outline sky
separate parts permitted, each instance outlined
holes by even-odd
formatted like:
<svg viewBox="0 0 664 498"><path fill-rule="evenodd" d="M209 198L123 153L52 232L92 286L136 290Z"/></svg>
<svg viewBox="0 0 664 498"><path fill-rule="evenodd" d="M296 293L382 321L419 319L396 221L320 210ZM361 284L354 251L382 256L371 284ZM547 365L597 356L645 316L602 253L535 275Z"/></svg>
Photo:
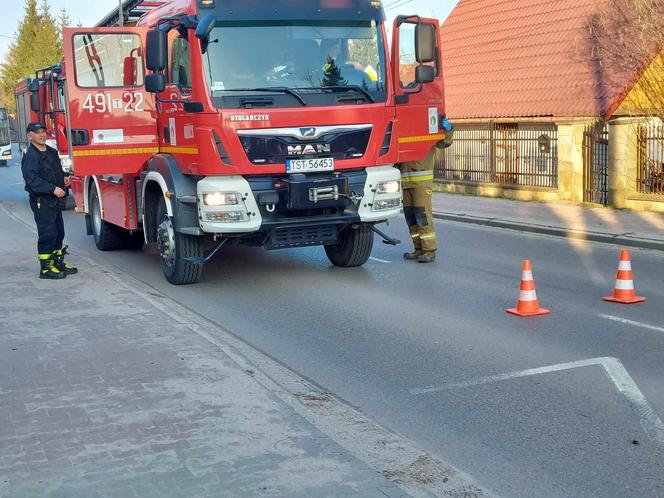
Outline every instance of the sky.
<svg viewBox="0 0 664 498"><path fill-rule="evenodd" d="M49 0L52 14L55 18L62 8L66 9L73 24L76 25L80 22L83 26L91 26L119 5L117 0ZM449 14L458 0L383 0L387 18L391 21L396 15L407 14L417 14L421 16L439 18L442 22ZM24 0L9 0L9 8L7 13L0 18L0 62L4 62L7 53L8 47L16 33L19 20L24 16Z"/></svg>

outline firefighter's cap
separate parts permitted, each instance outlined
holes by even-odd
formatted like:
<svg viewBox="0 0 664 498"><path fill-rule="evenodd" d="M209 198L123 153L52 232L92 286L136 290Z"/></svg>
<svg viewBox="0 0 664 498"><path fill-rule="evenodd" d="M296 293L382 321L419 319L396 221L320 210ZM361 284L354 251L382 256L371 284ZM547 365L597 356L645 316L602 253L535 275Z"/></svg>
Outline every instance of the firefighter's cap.
<svg viewBox="0 0 664 498"><path fill-rule="evenodd" d="M41 129L46 129L46 126L42 123L36 122L32 122L27 125L26 130L27 133L32 132L36 132L40 130Z"/></svg>

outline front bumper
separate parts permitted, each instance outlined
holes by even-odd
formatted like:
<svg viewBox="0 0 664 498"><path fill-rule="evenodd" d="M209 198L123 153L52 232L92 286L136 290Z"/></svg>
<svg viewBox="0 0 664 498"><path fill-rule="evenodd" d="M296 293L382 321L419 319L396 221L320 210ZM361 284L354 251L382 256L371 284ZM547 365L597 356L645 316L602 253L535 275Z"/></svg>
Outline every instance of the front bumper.
<svg viewBox="0 0 664 498"><path fill-rule="evenodd" d="M396 217L401 213L402 201L402 192L386 194L377 192L377 185L382 182L400 181L400 171L389 165L350 171L341 171L304 175L277 175L245 178L240 176L210 176L198 182L197 195L200 228L204 232L213 234L238 235L264 232L271 237L273 232L286 230L290 227L316 232L315 227L338 226L350 223L377 223ZM227 204L212 206L206 202L207 194L222 193L221 198L232 201ZM312 235L312 239L331 237L334 230L329 230Z"/></svg>

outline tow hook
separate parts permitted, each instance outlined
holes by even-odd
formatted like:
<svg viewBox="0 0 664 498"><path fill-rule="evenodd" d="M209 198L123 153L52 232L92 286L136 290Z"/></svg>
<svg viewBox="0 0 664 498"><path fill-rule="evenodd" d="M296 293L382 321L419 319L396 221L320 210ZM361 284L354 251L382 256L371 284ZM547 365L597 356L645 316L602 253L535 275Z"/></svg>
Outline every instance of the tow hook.
<svg viewBox="0 0 664 498"><path fill-rule="evenodd" d="M199 257L188 257L183 259L190 263L198 265L202 265L207 263L211 261L219 252L229 239L225 237L207 256L203 258Z"/></svg>
<svg viewBox="0 0 664 498"><path fill-rule="evenodd" d="M389 245L395 246L401 244L401 240L390 237L375 227L375 225L371 225L371 230L375 232L377 234L382 238L383 238L383 243Z"/></svg>

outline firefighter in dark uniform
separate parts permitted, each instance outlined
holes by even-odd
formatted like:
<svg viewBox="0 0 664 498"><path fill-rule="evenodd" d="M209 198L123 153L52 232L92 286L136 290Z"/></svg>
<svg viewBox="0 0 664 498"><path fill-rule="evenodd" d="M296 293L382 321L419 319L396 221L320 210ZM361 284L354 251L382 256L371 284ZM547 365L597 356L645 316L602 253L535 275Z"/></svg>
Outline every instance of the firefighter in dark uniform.
<svg viewBox="0 0 664 498"><path fill-rule="evenodd" d="M60 160L56 150L46 145L46 129L42 123L30 123L26 130L30 144L22 160L22 172L38 231L38 257L41 266L39 276L43 279L61 279L70 274L77 273L77 269L64 262L64 257L67 253L67 247L62 245L65 236L60 200L66 196L65 190L70 184L70 178L64 176Z"/></svg>
<svg viewBox="0 0 664 498"><path fill-rule="evenodd" d="M407 260L414 260L420 263L429 263L434 261L437 248L436 234L432 212L432 191L434 174L433 170L437 149L443 149L448 147L452 144L453 134L453 128L451 124L446 118L442 117L441 126L445 133L445 138L437 143L429 152L423 160L401 163L404 214L414 246L414 251L402 255Z"/></svg>

